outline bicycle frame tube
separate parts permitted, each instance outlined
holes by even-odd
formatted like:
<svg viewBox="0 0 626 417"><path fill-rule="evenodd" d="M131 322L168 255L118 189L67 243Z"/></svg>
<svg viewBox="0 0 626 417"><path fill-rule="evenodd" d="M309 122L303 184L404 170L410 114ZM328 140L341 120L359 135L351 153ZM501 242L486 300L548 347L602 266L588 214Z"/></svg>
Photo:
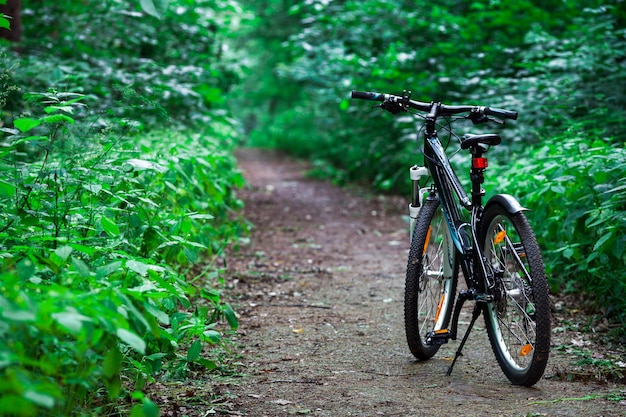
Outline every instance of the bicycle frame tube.
<svg viewBox="0 0 626 417"><path fill-rule="evenodd" d="M459 253L466 255L467 251L459 232L457 223L462 220L458 208L451 190L452 190L463 206L467 208L471 208L471 203L460 182L450 165L444 150L437 136L433 135L426 138L424 152L426 165L429 169L436 187L452 240Z"/></svg>
<svg viewBox="0 0 626 417"><path fill-rule="evenodd" d="M438 192L440 201L451 239L461 257L461 266L469 285L476 285L474 274L479 271L489 289L493 286L493 273L480 252L480 248L477 239L477 230L475 230L482 208L480 201L476 201L473 205L469 199L458 178L451 167L446 154L435 132L430 135L426 135L424 148L425 164L429 169ZM471 211L471 219L469 225L463 220L459 212L459 207L456 203L455 195L463 207ZM472 242L464 241L461 228L467 226L471 227L471 235L467 236ZM473 252L471 247L476 248Z"/></svg>
<svg viewBox="0 0 626 417"><path fill-rule="evenodd" d="M426 135L424 150L425 164L432 175L446 221L449 236L460 257L460 264L469 288L481 288L475 276L477 267L480 271L480 275L486 278L486 286L491 287L492 279L483 258L479 253L480 249L477 240L477 233L475 229L479 214L482 210L480 203L475 206L471 203L457 176L452 169L446 154L436 134ZM469 225L461 216L455 197L459 200L462 206L471 211L471 219ZM471 232L468 236L460 230L464 227L470 227Z"/></svg>

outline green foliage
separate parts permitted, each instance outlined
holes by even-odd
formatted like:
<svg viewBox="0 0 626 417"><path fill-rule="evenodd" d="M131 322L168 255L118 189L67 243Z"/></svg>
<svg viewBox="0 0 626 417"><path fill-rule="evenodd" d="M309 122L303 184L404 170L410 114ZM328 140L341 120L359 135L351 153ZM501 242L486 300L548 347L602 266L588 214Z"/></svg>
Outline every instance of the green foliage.
<svg viewBox="0 0 626 417"><path fill-rule="evenodd" d="M0 347L0 414L11 408L13 415L72 415L84 408L105 410L115 406L109 401L136 391L132 415L155 415L155 404L140 394L146 382L163 373L180 377L193 365L213 370L220 366L209 350L221 344L220 322L235 330L238 322L232 308L220 299L221 271L211 267L187 280L191 266L220 255L226 243L239 239L246 225L232 218L241 203L232 192L243 183L231 152L237 136L228 118L212 116L212 125L202 133L154 132L137 138L103 133L86 141L82 133L86 123L77 116L89 98L78 93L51 93L29 94L30 99L43 104L42 113L14 120L15 129L7 129L1 153L0 207L0 273L3 284L0 289L0 337L4 342ZM189 349L185 356L177 352L182 348ZM132 385L121 384L130 378Z"/></svg>
<svg viewBox="0 0 626 417"><path fill-rule="evenodd" d="M91 112L100 113L103 121L113 118L127 118L135 121L145 128L156 126L164 121L185 125L211 123L207 115L213 109L223 107L224 95L238 79L240 71L238 62L229 58L225 42L230 32L236 30L242 16L236 2L229 0L214 1L152 0L81 2L66 0L42 3L31 0L24 0L22 13L29 18L25 20L21 54L10 52L13 65L19 65L19 70L13 74L12 84L26 91L45 91L51 87L61 91L72 91L97 96L98 100L91 103ZM5 106L5 122L19 115L25 104L17 99Z"/></svg>
<svg viewBox="0 0 626 417"><path fill-rule="evenodd" d="M143 394L145 385L158 378L184 378L190 370L222 371L225 357L223 335L238 327L237 315L221 295L223 285L222 252L228 244L237 245L248 227L237 213L242 204L233 192L244 183L232 154L239 135L235 125L224 110L224 94L238 78L239 64L228 57L225 41L243 17L235 1L150 0L83 2L64 0L44 3L24 0L23 5L24 31L18 54L4 45L0 68L0 106L3 121L0 145L0 341L0 415L107 415L158 416L158 406Z"/></svg>
<svg viewBox="0 0 626 417"><path fill-rule="evenodd" d="M573 18L565 33L553 34L540 25L534 25L525 37L524 49L516 65L519 69L514 77L499 77L485 81L484 86L496 94L507 93L509 105L519 110L524 124L517 130L522 134L527 134L530 128L538 129L540 134L559 132L568 128L572 120L583 120L608 137L621 137L626 128L624 121L626 102L626 94L623 89L615 87L626 83L626 72L623 65L626 47L626 25L614 16L615 6L606 5L596 8L585 9Z"/></svg>
<svg viewBox="0 0 626 417"><path fill-rule="evenodd" d="M535 226L535 231L548 261L547 266L553 289L586 293L597 299L605 309L606 314L626 323L626 304L625 300L626 276L622 267L626 259L626 188L623 184L623 179L626 175L626 152L623 147L615 144L615 139L602 137L601 132L593 129L594 119L590 124L582 123L574 124L563 134L529 152L528 156L520 158L506 167L493 185L519 196L524 203L533 209L528 215Z"/></svg>
<svg viewBox="0 0 626 417"><path fill-rule="evenodd" d="M327 161L337 166L351 179L365 180L382 189L402 189L407 165L413 164L417 127L412 120L390 118L380 114L367 115L365 103L352 103L347 99L350 89L393 92L400 93L404 88L414 90L413 98L429 101L435 99L456 103L462 100L476 101L476 90L488 67L497 74L511 74L511 66L524 35L534 22L554 26L561 22L529 2L519 2L514 5L496 3L487 8L473 2L439 2L435 4L420 4L399 0L368 0L364 1L329 2L312 1L290 7L288 3L281 9L276 2L271 18L278 22L291 21L291 32L285 33L285 24L268 27L260 23L250 44L257 46L265 37L269 42L258 49L275 51L273 46L279 36L283 47L277 54L258 62L255 74L272 75L263 84L254 76L247 78L243 95L260 98L254 105L251 139L252 144L270 144L293 153ZM499 97L479 104L503 106L507 101ZM515 27L508 23L520 14L529 16Z"/></svg>

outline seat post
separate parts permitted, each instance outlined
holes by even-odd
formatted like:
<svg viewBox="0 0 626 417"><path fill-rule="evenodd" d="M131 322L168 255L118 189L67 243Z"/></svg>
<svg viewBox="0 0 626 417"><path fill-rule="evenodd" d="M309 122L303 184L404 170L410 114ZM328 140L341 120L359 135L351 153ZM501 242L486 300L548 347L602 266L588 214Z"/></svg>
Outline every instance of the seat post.
<svg viewBox="0 0 626 417"><path fill-rule="evenodd" d="M472 184L472 205L479 208L482 202L482 198L485 194L485 190L481 186L484 182L484 172L488 165L488 159L482 155L488 150L485 146L480 143L478 143L470 147L470 151L472 155L472 165L470 173L470 177Z"/></svg>

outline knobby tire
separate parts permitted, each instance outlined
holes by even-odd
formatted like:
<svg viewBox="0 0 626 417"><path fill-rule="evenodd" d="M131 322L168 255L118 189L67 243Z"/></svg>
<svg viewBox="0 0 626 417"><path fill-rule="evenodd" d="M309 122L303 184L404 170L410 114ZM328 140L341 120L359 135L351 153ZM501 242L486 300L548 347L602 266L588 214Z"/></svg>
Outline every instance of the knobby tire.
<svg viewBox="0 0 626 417"><path fill-rule="evenodd" d="M453 308L455 292L457 283L458 265L454 257L454 250L447 234L447 227L437 195L431 194L425 201L421 209L414 231L407 265L404 306L406 338L411 352L418 360L426 360L432 357L438 350L440 345L426 344L426 335L431 331L447 329ZM451 251L446 257L446 251ZM443 268L446 261L448 266Z"/></svg>
<svg viewBox="0 0 626 417"><path fill-rule="evenodd" d="M492 348L502 370L512 383L517 385L532 386L542 377L548 361L550 344L550 305L547 280L544 266L536 239L526 218L522 212L511 214L501 204L487 205L479 230L479 241L483 246L484 253L495 273L494 301L486 304L484 312L485 323Z"/></svg>

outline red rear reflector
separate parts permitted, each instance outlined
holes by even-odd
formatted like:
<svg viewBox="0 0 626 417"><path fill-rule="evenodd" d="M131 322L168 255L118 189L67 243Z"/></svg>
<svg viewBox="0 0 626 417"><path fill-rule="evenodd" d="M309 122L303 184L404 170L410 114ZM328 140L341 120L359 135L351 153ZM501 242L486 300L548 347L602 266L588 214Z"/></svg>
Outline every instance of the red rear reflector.
<svg viewBox="0 0 626 417"><path fill-rule="evenodd" d="M481 158L473 158L472 161L472 167L475 169L484 169L488 166L488 162L487 158L479 157Z"/></svg>

